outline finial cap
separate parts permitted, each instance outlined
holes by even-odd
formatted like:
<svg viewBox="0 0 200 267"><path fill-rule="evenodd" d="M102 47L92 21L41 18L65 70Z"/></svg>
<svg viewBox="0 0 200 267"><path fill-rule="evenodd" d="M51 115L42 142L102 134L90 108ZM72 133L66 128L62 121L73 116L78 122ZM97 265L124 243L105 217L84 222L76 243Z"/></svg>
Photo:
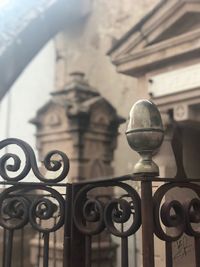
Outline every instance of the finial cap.
<svg viewBox="0 0 200 267"><path fill-rule="evenodd" d="M138 173L158 175L159 171L158 166L153 162L151 158L153 153L161 146L163 140L164 134L163 126L161 116L155 104L148 100L140 100L135 103L131 109L127 125L127 129L126 134L128 142L131 148L136 151L141 155L142 159L135 165L134 172L135 174Z"/></svg>

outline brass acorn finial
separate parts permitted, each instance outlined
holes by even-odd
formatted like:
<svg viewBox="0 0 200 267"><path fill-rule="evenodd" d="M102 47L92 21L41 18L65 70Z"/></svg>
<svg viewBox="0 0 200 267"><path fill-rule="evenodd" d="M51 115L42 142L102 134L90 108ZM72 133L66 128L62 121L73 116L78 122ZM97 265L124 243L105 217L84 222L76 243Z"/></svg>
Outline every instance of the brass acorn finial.
<svg viewBox="0 0 200 267"><path fill-rule="evenodd" d="M153 176L159 176L159 169L155 162L153 162L152 157L154 153L161 145L163 140L164 134L163 126L161 116L155 104L148 100L139 100L132 107L130 112L128 121L126 134L128 142L131 148L136 151L140 154L141 158L134 167L134 174L147 174Z"/></svg>

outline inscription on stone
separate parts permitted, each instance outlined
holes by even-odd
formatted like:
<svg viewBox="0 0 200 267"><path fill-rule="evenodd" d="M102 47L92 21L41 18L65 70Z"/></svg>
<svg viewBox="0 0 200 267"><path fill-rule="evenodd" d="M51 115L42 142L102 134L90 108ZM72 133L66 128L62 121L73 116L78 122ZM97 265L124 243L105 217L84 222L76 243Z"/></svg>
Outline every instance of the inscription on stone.
<svg viewBox="0 0 200 267"><path fill-rule="evenodd" d="M194 244L194 240L190 237L184 234L180 239L173 243L173 259L174 267L180 267L184 266L191 267L195 266Z"/></svg>
<svg viewBox="0 0 200 267"><path fill-rule="evenodd" d="M196 64L191 66L168 72L156 75L149 78L148 83L149 81L148 90L149 94L153 95L153 97L159 97L175 93L179 93L183 91L190 90L198 88L200 88L200 64Z"/></svg>
<svg viewBox="0 0 200 267"><path fill-rule="evenodd" d="M174 260L176 260L181 259L185 257L189 254L190 254L193 248L192 244L189 241L186 236L183 236L183 237L179 239L179 240L175 242L175 247Z"/></svg>

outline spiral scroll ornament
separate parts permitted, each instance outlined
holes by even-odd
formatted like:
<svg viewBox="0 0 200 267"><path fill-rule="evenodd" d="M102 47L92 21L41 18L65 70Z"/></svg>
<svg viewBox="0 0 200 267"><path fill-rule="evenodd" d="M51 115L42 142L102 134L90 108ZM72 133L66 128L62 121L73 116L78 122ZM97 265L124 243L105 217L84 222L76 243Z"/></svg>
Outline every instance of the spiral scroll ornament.
<svg viewBox="0 0 200 267"><path fill-rule="evenodd" d="M65 209L64 210L65 205L64 200L61 194L52 188L48 187L44 185L23 185L23 187L20 185L16 185L4 190L0 195L0 225L6 229L11 230L21 229L22 228L29 223L33 226L34 229L45 234L58 230L64 223ZM35 190L41 190L43 195L32 194L32 199L34 195L34 199L29 200L29 194L31 191L35 192ZM53 219L54 224L52 225L49 223L50 219ZM49 222L46 225L45 222Z"/></svg>
<svg viewBox="0 0 200 267"><path fill-rule="evenodd" d="M198 237L199 239L200 235L199 225L200 223L200 199L196 198L193 198L193 199L184 203L184 207L186 215L186 225L187 225L185 233L191 236ZM196 225L197 227L194 226Z"/></svg>
<svg viewBox="0 0 200 267"><path fill-rule="evenodd" d="M9 181L19 181L26 177L29 172L31 168L31 164L29 154L27 147L30 146L23 141L18 139L9 138L11 139L6 139L0 142L0 150L2 150L10 145L17 145L23 151L25 158L25 162L24 166L20 171L21 164L21 160L19 156L12 153L7 153L3 155L0 159L0 175L4 180ZM8 172L16 173L15 177L9 176ZM9 160L12 160L12 164L7 164ZM18 170L20 172L17 174Z"/></svg>
<svg viewBox="0 0 200 267"><path fill-rule="evenodd" d="M93 235L101 233L103 231L105 227L103 215L104 211L104 205L100 200L96 199L87 199L87 193L95 187L95 186L91 185L87 185L80 190L75 199L74 204L74 221L77 227L82 233L90 235ZM86 222L91 224L89 226L86 223ZM91 226L93 223L92 227Z"/></svg>
<svg viewBox="0 0 200 267"><path fill-rule="evenodd" d="M154 213L155 233L159 239L169 242L176 241L185 233L188 235L195 237L200 237L199 225L200 221L200 202L199 198L200 190L200 186L190 183L185 183L180 184L176 183L169 183L162 186L155 192L154 197ZM168 200L164 201L167 192L175 188L186 188L191 190L198 196L191 199L182 201L177 200L173 199L174 200Z"/></svg>
<svg viewBox="0 0 200 267"><path fill-rule="evenodd" d="M69 160L67 156L63 152L56 150L50 151L46 156L43 162L44 166L47 171L56 172L60 171L56 178L50 179L41 174L37 164L36 157L33 150L29 144L21 140L13 138L9 138L4 140L0 142L0 149L1 151L10 145L15 145L19 147L22 151L25 158L24 162L24 166L22 168L22 161L19 156L13 153L5 153L0 159L0 176L6 181L15 181L15 182L23 180L27 176L31 169L36 177L42 182L46 182L51 181L51 183L56 183L61 181L66 178L69 171ZM11 175L11 173L16 175ZM55 158L56 155L56 160Z"/></svg>
<svg viewBox="0 0 200 267"><path fill-rule="evenodd" d="M28 214L29 200L24 197L9 197L4 199L0 206L0 215L1 213L0 220L0 225L6 229L9 230L14 230L22 228L28 223Z"/></svg>
<svg viewBox="0 0 200 267"><path fill-rule="evenodd" d="M98 199L88 199L88 193L93 189L104 187L106 185L99 184L98 186L90 184L86 186L81 190L80 190L75 199L74 206L74 221L77 228L84 234L91 235L95 235L101 233L105 228L112 234L116 236L122 237L126 237L131 235L136 232L139 228L141 224L141 207L140 198L138 194L132 187L124 183L119 182L107 184L107 186L112 186L119 187L126 191L126 197L132 199L129 201L120 197L109 200L106 202L102 202ZM128 228L124 230L121 226L129 221Z"/></svg>

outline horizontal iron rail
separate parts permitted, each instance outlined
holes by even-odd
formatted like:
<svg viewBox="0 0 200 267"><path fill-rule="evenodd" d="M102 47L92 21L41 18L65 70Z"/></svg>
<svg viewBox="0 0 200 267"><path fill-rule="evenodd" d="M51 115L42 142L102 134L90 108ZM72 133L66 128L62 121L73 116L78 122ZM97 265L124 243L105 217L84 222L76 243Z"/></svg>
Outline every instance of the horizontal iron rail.
<svg viewBox="0 0 200 267"><path fill-rule="evenodd" d="M42 185L60 187L65 187L69 184L77 185L96 184L100 184L103 182L107 182L107 183L111 182L124 181L132 180L133 181L143 181L162 182L182 183L187 183L200 182L200 178L164 178L160 177L142 176L134 175L128 174L128 175L113 177L104 177L96 179L87 179L87 180L70 183L62 183L42 182L23 182L17 181L19 182L13 181L0 181L0 185L21 185L33 185L37 186L38 185Z"/></svg>
<svg viewBox="0 0 200 267"><path fill-rule="evenodd" d="M43 182L45 183L41 182L19 182L21 181L15 182L8 181L4 182L0 182L0 185L7 186L7 185L10 186L8 185L13 186L17 185L32 186L38 186L43 185L47 186L60 187L65 187L69 184L67 183L59 183Z"/></svg>
<svg viewBox="0 0 200 267"><path fill-rule="evenodd" d="M74 185L91 184L98 184L104 182L109 182L126 181L130 180L135 181L145 181L160 182L185 183L190 182L188 183L195 182L200 182L200 178L170 178L154 177L146 175L142 176L143 175L138 176L138 175L129 174L127 175L115 177L104 177L96 179L88 179L84 181L75 182L73 183Z"/></svg>

